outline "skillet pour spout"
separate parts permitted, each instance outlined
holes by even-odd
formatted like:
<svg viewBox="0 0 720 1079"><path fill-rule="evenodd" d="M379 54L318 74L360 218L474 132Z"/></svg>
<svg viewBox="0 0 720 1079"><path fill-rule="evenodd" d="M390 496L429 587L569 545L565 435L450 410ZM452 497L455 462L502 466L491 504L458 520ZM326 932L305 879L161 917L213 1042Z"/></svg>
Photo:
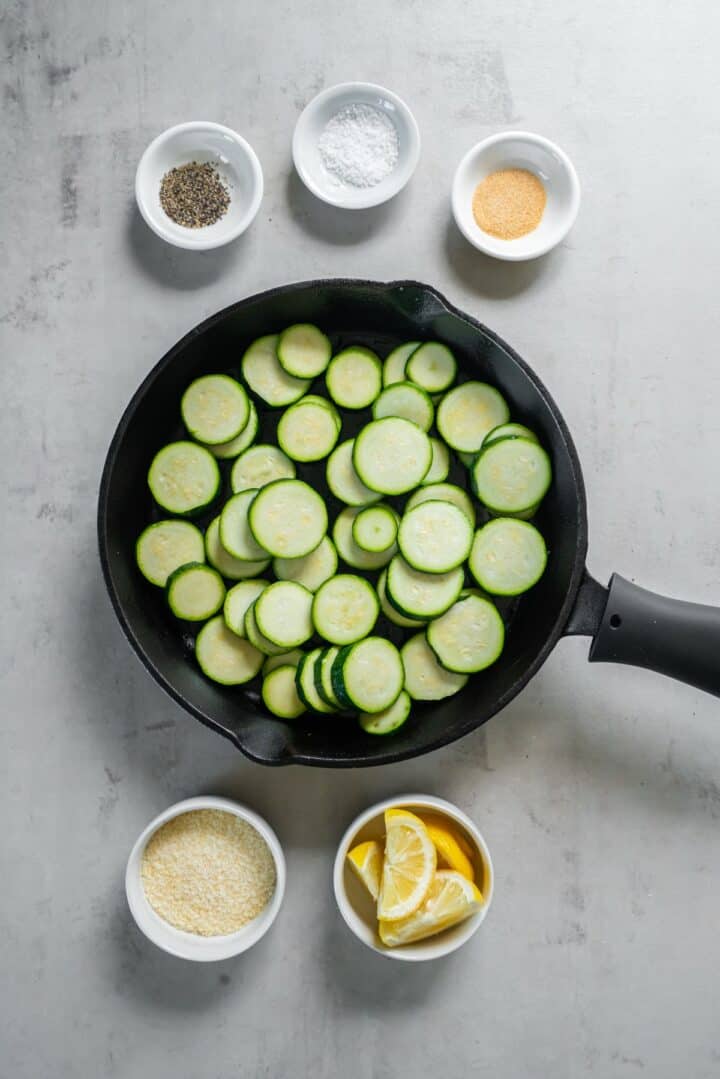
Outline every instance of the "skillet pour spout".
<svg viewBox="0 0 720 1079"><path fill-rule="evenodd" d="M169 350L140 385L122 416L108 452L99 494L98 531L101 565L111 601L126 638L148 671L178 704L259 763L270 765L293 763L330 767L354 767L384 764L419 756L459 739L504 708L533 677L562 635L583 634L593 637L589 659L648 667L720 695L720 611L651 594L615 575L605 590L585 570L587 547L586 499L580 463L569 430L552 396L529 365L497 335L428 286L411 280L388 283L363 280L331 279L290 284L243 299L199 324ZM177 404L189 382L201 375L225 370L237 375L243 351L256 338L300 322L317 323L330 336L334 350L360 342L384 357L401 342L438 339L454 350L461 379L476 379L496 385L508 402L514 418L534 429L553 460L553 481L535 520L550 549L547 570L535 587L502 610L507 629L505 650L495 664L470 680L462 692L443 701L415 705L411 719L389 738L369 736L356 723L304 715L289 723L272 717L262 708L258 686L224 687L205 679L193 658L192 639L180 632L161 591L144 580L135 566L135 540L155 512L146 482L148 466L162 444L184 435ZM337 511L320 465L306 477ZM260 440L272 439L277 417L260 407ZM449 480L467 486L466 471L454 460ZM354 434L352 416L343 417L348 438Z"/></svg>

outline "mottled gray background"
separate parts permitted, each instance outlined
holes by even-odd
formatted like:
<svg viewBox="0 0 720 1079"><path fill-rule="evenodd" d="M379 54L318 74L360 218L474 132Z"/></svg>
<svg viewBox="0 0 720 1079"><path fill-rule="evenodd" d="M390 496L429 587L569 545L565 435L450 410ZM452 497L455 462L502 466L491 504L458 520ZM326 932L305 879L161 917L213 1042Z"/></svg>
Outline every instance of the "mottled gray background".
<svg viewBox="0 0 720 1079"><path fill-rule="evenodd" d="M719 603L718 412L718 5L712 2L465 0L345 3L127 2L4 0L2 11L1 235L3 598L1 630L0 839L0 1073L3 1079L265 1077L572 1079L581 1075L703 1079L720 1073L717 985L720 866L720 731L717 701L644 672L588 666L583 640L563 642L528 691L484 730L432 757L384 770L342 774L260 770L169 702L131 655L106 600L96 556L94 517L99 474L112 430L137 382L176 339L208 314L243 295L293 279L340 274L428 280L500 332L533 364L554 392L575 434L589 487L591 568L603 579L615 568L651 587ZM414 788L449 796L478 820L497 859L495 908L474 944L444 962L409 968L374 957L351 940L334 909L328 877L335 844L349 817L373 799ZM287 849L290 870L286 905L273 933L244 958L203 968L175 961L149 946L130 923L121 882L128 849L150 816L178 798L208 791L235 794L269 816ZM505 127L529 128L556 138L576 162L585 193L578 224L563 247L539 263L515 266L486 261L463 241L450 222L449 193L455 163L474 140ZM224 251L198 257L162 245L137 217L132 197L135 163L148 140L168 125L195 117L227 122L251 140L265 169L266 197L250 233ZM406 98L418 117L424 144L419 170L405 194L377 211L348 217L313 200L290 169L290 138L299 109L322 87L349 77L385 82Z"/></svg>

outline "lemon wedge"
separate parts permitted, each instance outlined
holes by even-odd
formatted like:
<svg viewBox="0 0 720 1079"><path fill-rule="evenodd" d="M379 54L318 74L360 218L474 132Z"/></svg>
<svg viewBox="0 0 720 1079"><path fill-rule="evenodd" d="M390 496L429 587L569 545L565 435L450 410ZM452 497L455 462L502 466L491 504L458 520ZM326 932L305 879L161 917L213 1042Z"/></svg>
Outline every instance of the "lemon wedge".
<svg viewBox="0 0 720 1079"><path fill-rule="evenodd" d="M348 852L347 857L348 862L353 871L363 883L374 900L377 900L380 888L383 860L382 846L377 840L371 840L358 845Z"/></svg>
<svg viewBox="0 0 720 1079"><path fill-rule="evenodd" d="M392 920L405 918L419 908L429 891L436 869L436 851L425 826L418 816L403 808L393 808L385 811L385 823L386 833L385 852L377 910L379 919Z"/></svg>
<svg viewBox="0 0 720 1079"><path fill-rule="evenodd" d="M472 851L467 841L458 829L454 828L451 822L446 818L430 814L421 816L429 835L436 849L438 858L438 866L459 872L470 881L474 881L475 875L471 858Z"/></svg>
<svg viewBox="0 0 720 1079"><path fill-rule="evenodd" d="M475 885L459 872L448 870L438 870L434 875L427 895L419 907L407 917L392 921L380 919L378 927L380 939L386 946L393 947L419 941L443 931L463 921L481 909L483 901L482 895Z"/></svg>

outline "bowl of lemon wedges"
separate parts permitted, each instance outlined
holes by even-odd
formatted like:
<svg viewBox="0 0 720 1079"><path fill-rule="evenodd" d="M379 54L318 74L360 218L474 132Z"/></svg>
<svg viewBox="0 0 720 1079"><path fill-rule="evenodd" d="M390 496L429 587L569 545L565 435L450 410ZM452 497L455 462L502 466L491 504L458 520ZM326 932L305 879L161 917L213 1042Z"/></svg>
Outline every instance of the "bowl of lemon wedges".
<svg viewBox="0 0 720 1079"><path fill-rule="evenodd" d="M391 958L408 961L432 960L451 953L470 939L486 917L493 895L493 869L489 850L478 828L463 812L447 801L428 795L409 795L377 803L355 819L340 841L334 865L334 891L340 913L354 935L372 950Z"/></svg>

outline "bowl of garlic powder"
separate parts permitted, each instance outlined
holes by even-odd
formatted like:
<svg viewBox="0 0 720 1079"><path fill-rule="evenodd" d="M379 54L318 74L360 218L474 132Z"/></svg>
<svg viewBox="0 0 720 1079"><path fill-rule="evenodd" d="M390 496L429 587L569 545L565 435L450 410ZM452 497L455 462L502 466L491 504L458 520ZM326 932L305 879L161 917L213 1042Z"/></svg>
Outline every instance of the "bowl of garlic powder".
<svg viewBox="0 0 720 1079"><path fill-rule="evenodd" d="M326 203L345 209L365 209L385 202L397 194L406 185L416 168L420 153L420 139L418 126L412 113L404 101L391 91L372 83L350 82L327 88L310 101L299 117L294 131L292 149L296 171L311 192Z"/></svg>
<svg viewBox="0 0 720 1079"><path fill-rule="evenodd" d="M283 901L286 874L285 859L278 838L267 822L253 811L229 799L205 796L182 801L164 811L145 828L131 851L126 870L126 893L131 913L140 930L158 947L180 958L202 962L223 960L244 952L264 936L274 922Z"/></svg>
<svg viewBox="0 0 720 1079"><path fill-rule="evenodd" d="M455 174L452 192L452 209L457 226L470 243L487 255L506 261L522 261L536 258L547 253L564 239L575 221L580 206L580 183L571 161L561 148L544 137L526 132L508 131L488 137L471 148L460 162Z"/></svg>

